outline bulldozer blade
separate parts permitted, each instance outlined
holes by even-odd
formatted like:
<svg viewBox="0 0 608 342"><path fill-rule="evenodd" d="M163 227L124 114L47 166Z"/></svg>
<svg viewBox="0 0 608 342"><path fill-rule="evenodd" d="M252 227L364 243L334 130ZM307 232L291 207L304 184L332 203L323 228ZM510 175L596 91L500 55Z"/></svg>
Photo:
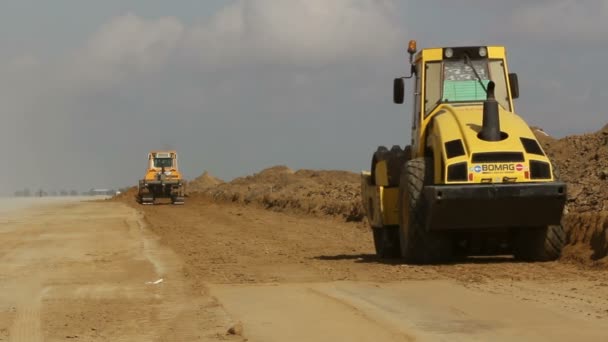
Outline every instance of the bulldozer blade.
<svg viewBox="0 0 608 342"><path fill-rule="evenodd" d="M183 205L185 202L183 197L176 197L172 202L173 205Z"/></svg>

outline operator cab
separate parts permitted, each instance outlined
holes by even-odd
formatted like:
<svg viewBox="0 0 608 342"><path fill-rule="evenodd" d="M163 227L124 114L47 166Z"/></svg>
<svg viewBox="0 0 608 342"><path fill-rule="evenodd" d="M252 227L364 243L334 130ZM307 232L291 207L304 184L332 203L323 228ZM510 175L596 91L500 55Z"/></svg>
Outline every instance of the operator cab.
<svg viewBox="0 0 608 342"><path fill-rule="evenodd" d="M491 46L429 48L416 53L416 42L411 40L407 51L410 55L411 75L395 79L394 86L394 103L403 103L404 91L403 80L416 76L416 96L424 96L423 102L420 98L415 98L416 111L424 110L424 116L428 115L441 104L466 103L477 103L481 105L487 98L487 90L489 82L493 81L495 85L494 93L497 101L502 108L507 111L513 112L512 100L519 96L517 75L507 71L504 48Z"/></svg>
<svg viewBox="0 0 608 342"><path fill-rule="evenodd" d="M149 170L159 170L163 169L168 170L177 170L177 157L176 153L171 151L165 152L151 152L149 155Z"/></svg>
<svg viewBox="0 0 608 342"><path fill-rule="evenodd" d="M171 153L157 153L155 157L154 158L154 167L157 168L171 168L173 165L173 160L170 154Z"/></svg>

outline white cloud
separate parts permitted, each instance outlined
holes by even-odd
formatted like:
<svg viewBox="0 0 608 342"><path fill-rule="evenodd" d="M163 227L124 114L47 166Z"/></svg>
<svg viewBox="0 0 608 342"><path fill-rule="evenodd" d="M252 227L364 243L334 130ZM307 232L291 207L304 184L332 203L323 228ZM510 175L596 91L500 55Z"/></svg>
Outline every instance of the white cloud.
<svg viewBox="0 0 608 342"><path fill-rule="evenodd" d="M149 72L162 68L176 48L185 30L184 26L176 18L168 17L150 20L146 20L135 15L130 14L114 18L100 28L89 40L84 47L78 50L73 54L72 59L66 66L75 78L85 81L108 81L120 79L134 72Z"/></svg>
<svg viewBox="0 0 608 342"><path fill-rule="evenodd" d="M248 64L265 63L300 66L317 66L385 55L396 48L403 27L393 19L394 1L352 0L297 0L289 1L267 0L240 1L218 13L209 23L195 27L188 33L185 52L207 65L218 66L228 63Z"/></svg>
<svg viewBox="0 0 608 342"><path fill-rule="evenodd" d="M36 67L40 65L40 61L36 57L31 54L23 54L11 60L8 64L7 71L19 72L29 70Z"/></svg>
<svg viewBox="0 0 608 342"><path fill-rule="evenodd" d="M57 77L70 84L69 89L80 88L84 86L110 86L136 75L159 71L171 63L204 70L215 70L250 65L266 65L296 67L317 67L385 57L402 47L403 26L394 19L395 4L394 0L295 0L291 1L273 0L240 0L222 9L207 21L187 26L174 17L147 19L131 14L115 17L106 23L60 65L53 68L60 73Z"/></svg>
<svg viewBox="0 0 608 342"><path fill-rule="evenodd" d="M17 92L15 84L28 84L23 91L35 99L38 92L59 102L63 99L74 102L81 91L109 88L121 84L141 81L140 77L155 77L154 73L173 70L174 65L187 72L216 71L244 67L253 70L260 66L278 70L282 68L342 66L358 62L367 63L385 59L403 48L403 25L395 19L396 0L238 0L223 8L206 21L188 25L173 17L146 19L132 13L112 18L104 24L76 49L52 58L23 54L8 62L0 62L0 74L11 77L0 79L0 89L12 88ZM304 78L300 77L296 82L303 82Z"/></svg>

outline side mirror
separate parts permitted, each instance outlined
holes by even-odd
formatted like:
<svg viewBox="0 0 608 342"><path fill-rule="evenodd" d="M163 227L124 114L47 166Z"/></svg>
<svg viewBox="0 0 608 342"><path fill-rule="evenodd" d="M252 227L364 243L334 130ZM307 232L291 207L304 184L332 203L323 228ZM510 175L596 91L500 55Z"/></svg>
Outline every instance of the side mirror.
<svg viewBox="0 0 608 342"><path fill-rule="evenodd" d="M511 94L513 99L515 99L519 98L519 91L518 78L516 73L509 73L509 79Z"/></svg>
<svg viewBox="0 0 608 342"><path fill-rule="evenodd" d="M398 104L402 104L404 101L404 82L402 78L396 78L395 80L394 78L393 91L393 97L394 103Z"/></svg>

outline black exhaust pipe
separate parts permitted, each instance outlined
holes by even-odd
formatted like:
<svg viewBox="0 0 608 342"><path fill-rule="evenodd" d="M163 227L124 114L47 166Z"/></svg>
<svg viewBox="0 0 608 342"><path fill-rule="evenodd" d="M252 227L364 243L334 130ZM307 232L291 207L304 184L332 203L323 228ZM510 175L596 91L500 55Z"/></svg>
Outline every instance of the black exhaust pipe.
<svg viewBox="0 0 608 342"><path fill-rule="evenodd" d="M483 117L482 130L480 134L480 139L487 141L498 141L502 140L501 135L499 117L498 103L495 98L494 92L495 84L493 81L489 81L487 89L487 98L484 102L483 109Z"/></svg>

